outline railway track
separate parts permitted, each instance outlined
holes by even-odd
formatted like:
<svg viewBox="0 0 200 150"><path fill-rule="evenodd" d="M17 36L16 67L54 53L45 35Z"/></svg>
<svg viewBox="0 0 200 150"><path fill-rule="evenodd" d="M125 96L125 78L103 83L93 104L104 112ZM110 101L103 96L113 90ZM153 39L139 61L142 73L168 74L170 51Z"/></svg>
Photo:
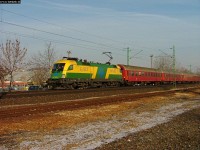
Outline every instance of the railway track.
<svg viewBox="0 0 200 150"><path fill-rule="evenodd" d="M8 93L3 96L2 95L2 99L16 98L31 97L39 96L54 95L61 95L66 94L79 93L92 92L101 91L99 92L106 91L124 90L142 89L151 89L153 90L161 88L169 89L172 88L172 85L161 85L157 86L137 86L119 87L101 88L84 89L68 90L49 90L31 91L17 91ZM180 84L182 85L178 85L178 87L184 87L189 85L187 84Z"/></svg>
<svg viewBox="0 0 200 150"><path fill-rule="evenodd" d="M109 104L122 102L133 101L137 100L140 98L142 98L162 95L170 95L178 91L188 90L192 90L190 89L181 89L179 90L172 90L162 91L152 92L133 94L126 94L114 95L102 97L97 97L82 99L62 101L44 103L23 105L8 106L0 107L0 120L3 120L7 118L23 117L40 114L58 111L68 110L72 110L82 108L86 108L90 106L106 105Z"/></svg>

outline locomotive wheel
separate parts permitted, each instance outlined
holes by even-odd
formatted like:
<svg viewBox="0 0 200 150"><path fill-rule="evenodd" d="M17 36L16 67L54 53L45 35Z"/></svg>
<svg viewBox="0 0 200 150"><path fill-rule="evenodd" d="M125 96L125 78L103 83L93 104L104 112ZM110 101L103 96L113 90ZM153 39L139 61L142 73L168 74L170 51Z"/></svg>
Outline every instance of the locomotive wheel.
<svg viewBox="0 0 200 150"><path fill-rule="evenodd" d="M74 89L73 85L69 85L68 88L73 90Z"/></svg>
<svg viewBox="0 0 200 150"><path fill-rule="evenodd" d="M117 86L115 87L120 87L120 83L118 82L117 81L115 85Z"/></svg>
<svg viewBox="0 0 200 150"><path fill-rule="evenodd" d="M107 83L103 83L102 86L102 88L107 88Z"/></svg>
<svg viewBox="0 0 200 150"><path fill-rule="evenodd" d="M87 89L89 86L87 82L84 86L84 89Z"/></svg>
<svg viewBox="0 0 200 150"><path fill-rule="evenodd" d="M53 90L57 87L55 85L51 85L47 87L49 88L47 89Z"/></svg>

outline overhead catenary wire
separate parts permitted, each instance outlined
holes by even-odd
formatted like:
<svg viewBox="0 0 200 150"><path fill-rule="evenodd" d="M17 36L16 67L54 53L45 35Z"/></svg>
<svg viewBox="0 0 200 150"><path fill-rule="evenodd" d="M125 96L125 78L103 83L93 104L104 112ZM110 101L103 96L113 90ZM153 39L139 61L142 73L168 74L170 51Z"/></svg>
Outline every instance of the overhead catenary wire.
<svg viewBox="0 0 200 150"><path fill-rule="evenodd" d="M98 43L94 42L95 43L88 41L84 40L75 38L68 36L67 36L60 34L51 32L38 29L34 28L21 25L16 24L14 23L3 21L1 20L0 22L3 23L15 26L20 27L27 29L29 29L35 31L41 32L54 35L63 37L68 38L69 38L82 41L86 42L92 44L90 43L97 45L105 47L107 47L109 46L107 45ZM24 37L35 38L33 39L38 39L46 41L51 41L52 43L52 41L56 43L64 44L68 43L68 45L79 47L84 48L88 48L86 49L90 48L91 50L91 45L90 47L81 46L80 44L73 44L69 42L59 41L47 39L38 37L36 37L28 35L27 37L27 35L17 34ZM101 50L99 51L106 51L104 50L97 49L95 48L96 49L93 48L92 49L97 51ZM115 54L123 56L124 55L115 52ZM11 32L8 34L15 34L15 35L18 33L11 33ZM114 49L112 48L116 49L115 47L108 47L111 48ZM120 50L122 49L116 48ZM2 30L1 32L3 32Z"/></svg>
<svg viewBox="0 0 200 150"><path fill-rule="evenodd" d="M9 22L1 20L0 22L6 24L14 26L23 28L31 30L40 32L53 35L65 38L76 40L89 43L102 46L109 48L111 48L120 49L115 47L114 47L104 44L91 41L85 40L79 38L71 37L73 36L68 36L61 34L51 32L39 29L37 29L35 28L22 25L21 25L14 23Z"/></svg>
<svg viewBox="0 0 200 150"><path fill-rule="evenodd" d="M42 20L32 17L25 15L1 8L1 18L0 22L14 26L15 26L28 29L31 30L44 33L53 35L65 38L69 38L70 39L84 42L98 46L100 46L105 47L100 51L105 51L105 48L113 49L118 50L122 50L121 48L106 44L96 42L79 38L74 37L70 36L68 36L61 34L51 32L26 26L6 21L4 21L2 16L3 14L3 12L5 12L19 16L21 16L30 19L40 22L50 25L58 27L60 27L63 29L71 30L82 34L89 35L95 37L100 38L104 40L108 40L114 42L126 44L123 42L107 38L93 34L88 33L75 29L67 27L63 27L57 24ZM45 41L50 41L61 44L66 44L67 42L67 45L75 46L83 48L89 48L95 50L94 46L88 47L84 45L79 43L78 45L77 43L75 44L73 43L56 40L52 40L43 38L35 37L36 40L37 38L41 40L43 39ZM95 49L98 51L99 51L99 49ZM117 53L119 54L117 55L123 55L121 54ZM30 35L29 38L31 38ZM24 35L19 35L22 36ZM150 49L149 47L148 49ZM115 54L117 54L116 52Z"/></svg>
<svg viewBox="0 0 200 150"><path fill-rule="evenodd" d="M103 37L98 35L93 34L84 32L73 28L66 27L65 25L65 27L58 25L60 24L53 23L39 19L32 17L22 14L18 13L8 10L2 8L1 10L8 13L20 16L33 20L44 23L50 25L62 28L63 29L72 30L76 32L81 33L85 35L89 35L95 37L105 40L108 40L113 42L126 44L128 42L124 42L115 40L108 38ZM87 42L99 45L101 45L105 47L108 46L106 47L114 49L118 50L121 50L121 48L110 46L112 45L101 44L103 43L98 43L91 41L78 38L70 37L68 37L73 39L75 40L84 41L82 42ZM150 49L152 48L148 48L146 49Z"/></svg>
<svg viewBox="0 0 200 150"><path fill-rule="evenodd" d="M36 36L25 34L20 34L15 32L5 31L0 30L1 33L9 35L8 34L16 35L22 37L29 38L37 40L41 40L47 42L51 42L60 44L64 45L73 46L86 49L90 49L96 51L102 51L102 52L105 50L101 50L98 48L92 47L88 45L73 43L65 41L57 40L49 39ZM118 53L117 53L113 52L118 55L123 55Z"/></svg>
<svg viewBox="0 0 200 150"><path fill-rule="evenodd" d="M16 35L22 37L26 37L38 40L42 40L43 41L56 43L66 45L74 46L84 48L92 48L90 47L86 47L85 45L81 44L72 43L64 41L55 40L51 39L43 38L36 36L38 37L34 36L25 34L21 34L14 32L6 31L2 31L0 30L1 33L8 34ZM94 48L93 48L94 50L96 49ZM100 50L98 49L97 49L95 50Z"/></svg>
<svg viewBox="0 0 200 150"><path fill-rule="evenodd" d="M86 35L92 36L98 38L107 40L117 43L121 43L126 44L123 42L119 41L108 38L101 36L89 33L84 32L73 28L65 27L62 26L57 24L42 20L32 17L18 13L8 10L2 9L2 11L10 13L16 15L24 17L30 19L40 22L50 25L58 27L61 27L62 29L66 29L70 30Z"/></svg>

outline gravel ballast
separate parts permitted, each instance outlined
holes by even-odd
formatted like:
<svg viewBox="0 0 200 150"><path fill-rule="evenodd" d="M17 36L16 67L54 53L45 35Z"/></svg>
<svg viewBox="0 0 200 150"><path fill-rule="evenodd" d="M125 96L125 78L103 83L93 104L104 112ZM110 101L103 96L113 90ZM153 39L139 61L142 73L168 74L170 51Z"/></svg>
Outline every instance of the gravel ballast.
<svg viewBox="0 0 200 150"><path fill-rule="evenodd" d="M179 115L170 121L159 125L149 129L133 134L131 134L123 138L102 146L98 148L95 149L98 150L120 150L118 149L125 150L140 150L171 149L192 150L200 150L200 108L195 108L197 109L191 110L180 115Z"/></svg>

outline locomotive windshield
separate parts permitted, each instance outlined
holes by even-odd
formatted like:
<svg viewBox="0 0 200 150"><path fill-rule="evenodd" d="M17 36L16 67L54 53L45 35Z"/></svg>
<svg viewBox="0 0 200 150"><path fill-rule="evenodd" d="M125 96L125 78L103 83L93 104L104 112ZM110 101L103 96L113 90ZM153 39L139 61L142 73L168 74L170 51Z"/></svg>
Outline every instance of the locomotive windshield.
<svg viewBox="0 0 200 150"><path fill-rule="evenodd" d="M59 64L54 64L52 71L53 72L58 72L63 71L65 63L57 63Z"/></svg>

